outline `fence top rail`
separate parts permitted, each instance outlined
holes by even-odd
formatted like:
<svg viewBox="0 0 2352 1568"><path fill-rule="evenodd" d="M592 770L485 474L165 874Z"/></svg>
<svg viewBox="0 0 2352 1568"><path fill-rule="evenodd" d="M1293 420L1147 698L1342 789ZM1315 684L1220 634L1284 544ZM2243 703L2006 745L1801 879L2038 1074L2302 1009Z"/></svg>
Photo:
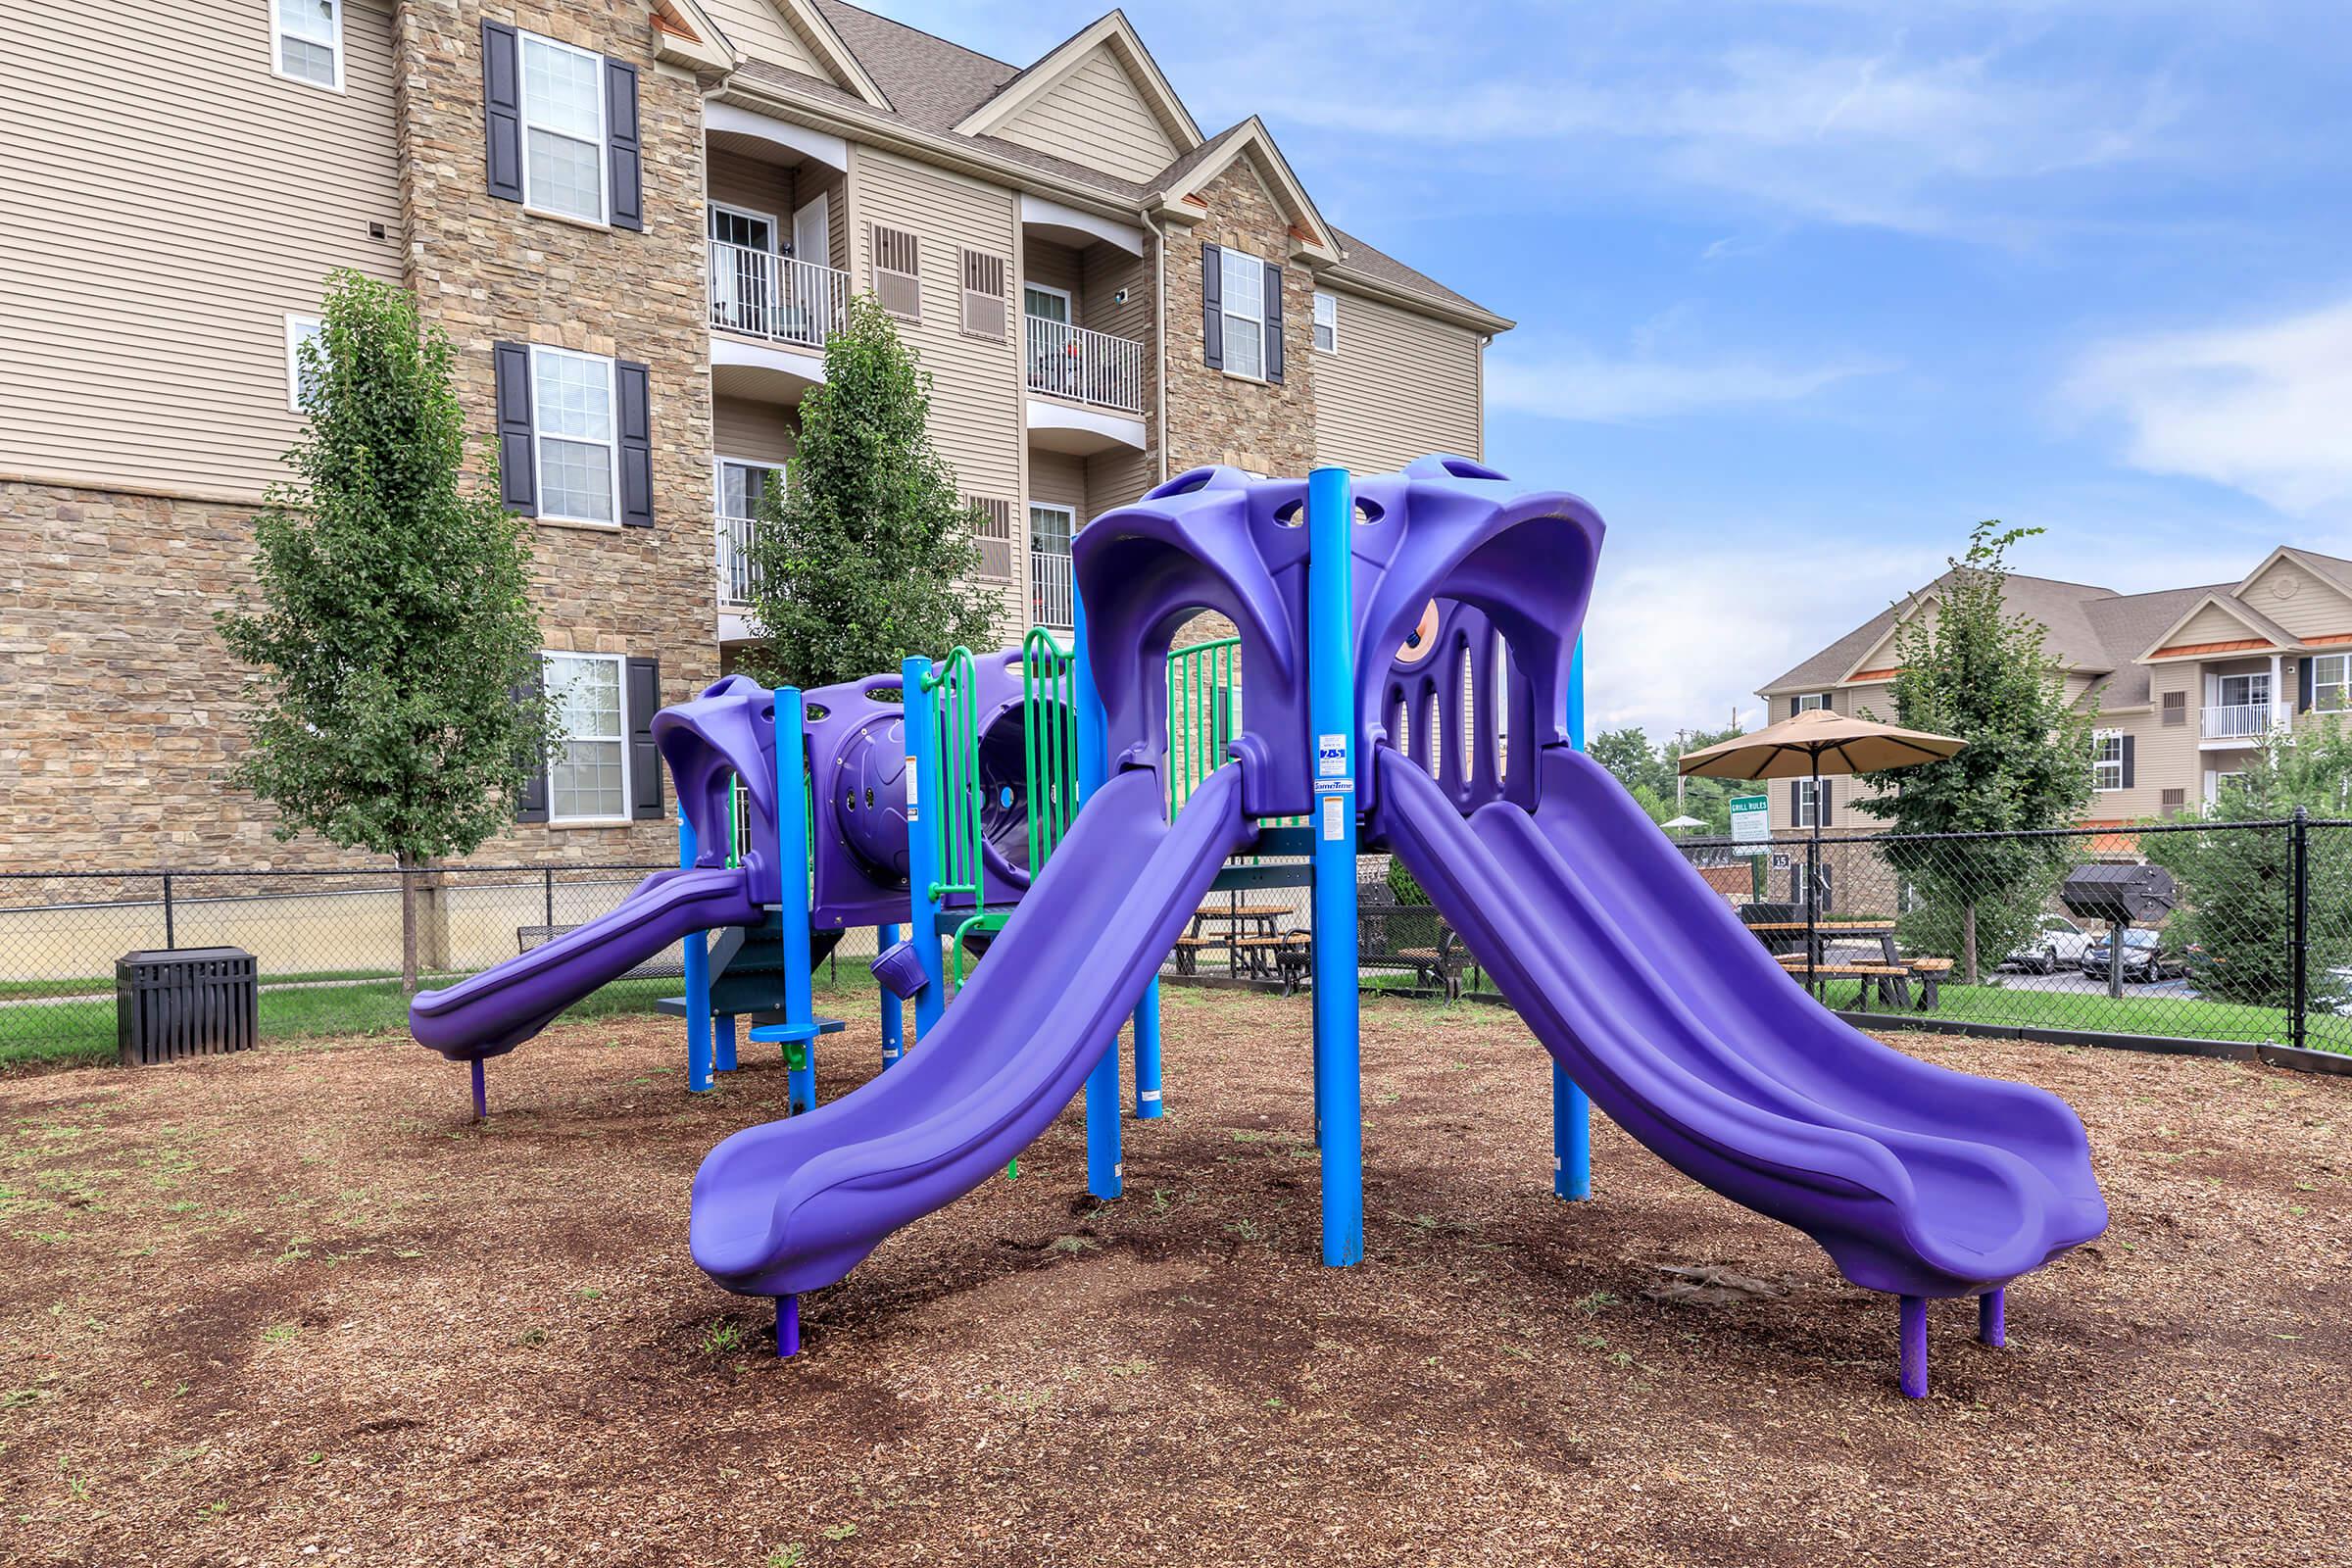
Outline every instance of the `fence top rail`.
<svg viewBox="0 0 2352 1568"><path fill-rule="evenodd" d="M676 867L660 863L567 862L559 865L474 864L423 867L405 870L399 867L362 868L276 868L137 867L114 870L0 870L0 881L38 881L81 879L241 877L398 877L406 875L462 876L527 873L533 875L581 872L627 872L650 873Z"/></svg>
<svg viewBox="0 0 2352 1568"><path fill-rule="evenodd" d="M2290 817L2221 821L2150 822L2121 826L1978 830L1920 834L1824 832L1817 841L1825 846L1833 845L1951 842L2041 838L2110 838L2152 834L2290 829L2297 819ZM1673 842L1684 849L1730 849L1748 854L1802 848L1815 841L1809 832L1794 829L1790 835L1762 842L1734 840L1726 837L1679 838ZM2352 819L2305 818L2306 827L2352 826Z"/></svg>

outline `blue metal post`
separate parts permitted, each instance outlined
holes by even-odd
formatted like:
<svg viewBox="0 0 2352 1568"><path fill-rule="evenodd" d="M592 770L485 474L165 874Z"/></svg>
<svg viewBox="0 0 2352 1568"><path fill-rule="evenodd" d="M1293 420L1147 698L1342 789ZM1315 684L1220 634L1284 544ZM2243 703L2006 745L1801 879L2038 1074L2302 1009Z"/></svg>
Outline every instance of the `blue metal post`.
<svg viewBox="0 0 2352 1568"><path fill-rule="evenodd" d="M1354 753L1355 699L1351 560L1354 507L1348 473L1342 467L1318 467L1308 478L1307 672L1313 794L1312 930L1313 1074L1320 1152L1323 1262L1341 1267L1361 1260L1363 1249Z"/></svg>
<svg viewBox="0 0 2352 1568"><path fill-rule="evenodd" d="M1155 977L1149 985L1133 1018L1134 1040L1134 1058L1135 1115L1145 1120L1162 1115L1161 1074L1160 991Z"/></svg>
<svg viewBox="0 0 2352 1568"><path fill-rule="evenodd" d="M897 1063L904 1054L904 1024L903 1005L899 998L886 987L879 987L881 1008L882 1063L885 1069ZM885 953L900 940L900 928L895 924L885 924L876 928L876 954Z"/></svg>
<svg viewBox="0 0 2352 1568"><path fill-rule="evenodd" d="M688 1088L693 1093L709 1092L713 1086L713 1059L708 944L706 934L696 931L682 941L688 1049ZM695 830L681 807L679 813L680 867L689 869L695 864L698 853Z"/></svg>
<svg viewBox="0 0 2352 1568"><path fill-rule="evenodd" d="M924 813L941 809L942 776L938 731L923 683L931 671L931 661L918 657L905 660L902 668L902 699L907 747L910 915L907 937L913 944L922 966L925 984L914 1000L918 1045L941 1020L946 1003L945 976L939 938L940 906L930 890L940 880L939 840Z"/></svg>
<svg viewBox="0 0 2352 1568"><path fill-rule="evenodd" d="M1123 1177L1119 1048L1114 1037L1089 1074L1084 1090L1089 1194L1105 1201L1121 1196ZM1093 675L1084 603L1075 606L1073 630L1074 695L1077 725L1077 786L1079 809L1107 779L1106 720Z"/></svg>
<svg viewBox="0 0 2352 1568"><path fill-rule="evenodd" d="M816 1097L814 1058L817 1031L812 1012L808 845L805 826L808 810L805 742L805 702L801 689L786 686L775 691L774 752L777 775L778 853L787 1036L783 1043L788 1058L797 1045L801 1063L788 1070L788 1096L793 1115L813 1110Z"/></svg>
<svg viewBox="0 0 2352 1568"><path fill-rule="evenodd" d="M1590 1146L1590 1101L1555 1060L1552 1066L1552 1114L1555 1197L1569 1200L1588 1200L1592 1196ZM1581 752L1586 746L1586 715L1584 649L1581 635L1573 652L1565 713L1566 726L1571 747Z"/></svg>

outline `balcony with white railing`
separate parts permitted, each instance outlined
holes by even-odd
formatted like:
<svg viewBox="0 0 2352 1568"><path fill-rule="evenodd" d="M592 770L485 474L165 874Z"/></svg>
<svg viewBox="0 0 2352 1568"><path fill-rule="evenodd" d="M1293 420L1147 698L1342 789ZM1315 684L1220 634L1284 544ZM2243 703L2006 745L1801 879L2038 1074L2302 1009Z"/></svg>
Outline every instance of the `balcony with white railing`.
<svg viewBox="0 0 2352 1568"><path fill-rule="evenodd" d="M819 351L829 335L842 329L849 294L849 274L825 266L716 240L709 242L710 321L716 327Z"/></svg>
<svg viewBox="0 0 2352 1568"><path fill-rule="evenodd" d="M718 601L723 605L739 607L750 605L759 577L758 569L750 549L756 520L746 517L720 515L714 518L715 530Z"/></svg>
<svg viewBox="0 0 2352 1568"><path fill-rule="evenodd" d="M1074 623L1075 591L1072 557L1065 551L1032 550L1030 555L1032 597L1031 621L1051 628L1069 629Z"/></svg>
<svg viewBox="0 0 2352 1568"><path fill-rule="evenodd" d="M1024 316L1026 383L1031 392L1141 416L1145 404L1143 344L1035 316Z"/></svg>
<svg viewBox="0 0 2352 1568"><path fill-rule="evenodd" d="M2277 727L2282 727L2283 722L2271 702L2205 706L2201 710L2201 737L2209 741L2257 741Z"/></svg>

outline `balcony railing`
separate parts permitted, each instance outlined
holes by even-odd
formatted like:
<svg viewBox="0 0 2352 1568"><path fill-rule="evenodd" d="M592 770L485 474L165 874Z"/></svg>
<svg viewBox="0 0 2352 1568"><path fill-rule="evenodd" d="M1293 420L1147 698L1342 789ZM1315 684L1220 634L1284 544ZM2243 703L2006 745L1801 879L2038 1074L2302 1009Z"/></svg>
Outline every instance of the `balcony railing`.
<svg viewBox="0 0 2352 1568"><path fill-rule="evenodd" d="M2256 739L2269 732L2278 722L2273 704L2266 703L2205 706L2201 711L2201 732L2204 739Z"/></svg>
<svg viewBox="0 0 2352 1568"><path fill-rule="evenodd" d="M760 575L750 550L756 522L746 517L720 515L715 518L717 590L720 603L735 606L749 605Z"/></svg>
<svg viewBox="0 0 2352 1568"><path fill-rule="evenodd" d="M709 242L710 321L715 326L820 350L829 335L842 328L849 292L849 274L824 266L726 242Z"/></svg>
<svg viewBox="0 0 2352 1568"><path fill-rule="evenodd" d="M1072 557L1065 551L1031 550L1032 622L1054 628L1066 629L1073 625L1075 598Z"/></svg>
<svg viewBox="0 0 2352 1568"><path fill-rule="evenodd" d="M1034 316L1024 317L1027 385L1030 391L1140 415L1144 408L1143 344Z"/></svg>

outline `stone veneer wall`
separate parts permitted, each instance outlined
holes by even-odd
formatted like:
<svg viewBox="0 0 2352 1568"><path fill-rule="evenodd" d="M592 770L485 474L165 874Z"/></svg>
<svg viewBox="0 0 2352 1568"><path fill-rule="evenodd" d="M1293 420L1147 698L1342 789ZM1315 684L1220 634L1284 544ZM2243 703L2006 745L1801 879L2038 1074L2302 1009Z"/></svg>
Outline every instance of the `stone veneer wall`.
<svg viewBox="0 0 2352 1568"><path fill-rule="evenodd" d="M704 138L700 90L690 74L655 64L648 8L566 0L403 0L396 32L408 282L458 349L462 396L477 434L492 435L494 342L539 342L649 365L655 527L645 530L542 524L536 531L534 588L547 648L660 658L663 703L683 702L719 675L710 525L712 416L708 354ZM479 32L484 16L629 63L638 67L645 220L642 233L542 217L487 194ZM657 861L675 858L676 829L666 820L620 828L519 827L484 848L477 858Z"/></svg>
<svg viewBox="0 0 2352 1568"><path fill-rule="evenodd" d="M1168 442L1170 473L1206 464L1228 464L1270 475L1305 475L1315 461L1315 417L1311 333L1313 282L1306 267L1287 261L1292 244L1288 223L1245 157L1202 192L1208 211L1184 238L1171 242L1168 270ZM1233 245L1283 267L1284 384L1260 383L1205 368L1201 349L1202 244Z"/></svg>

